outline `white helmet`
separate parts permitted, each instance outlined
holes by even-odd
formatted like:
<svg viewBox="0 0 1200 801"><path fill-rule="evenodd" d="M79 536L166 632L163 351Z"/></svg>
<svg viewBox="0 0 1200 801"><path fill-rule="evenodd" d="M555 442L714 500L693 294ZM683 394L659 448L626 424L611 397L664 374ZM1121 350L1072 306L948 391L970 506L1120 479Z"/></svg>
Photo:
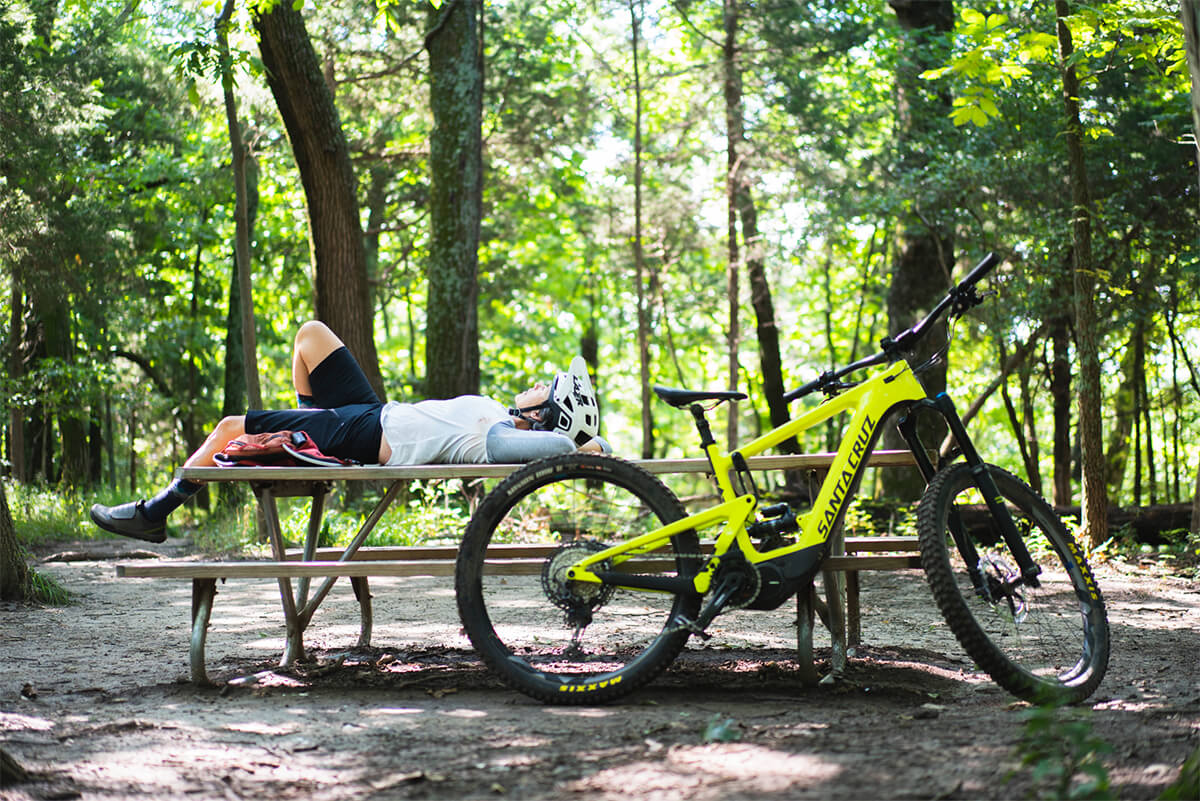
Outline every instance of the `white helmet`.
<svg viewBox="0 0 1200 801"><path fill-rule="evenodd" d="M589 378L585 360L580 356L574 356L566 372L556 374L551 386L547 404L548 408L540 427L563 434L569 437L580 447L599 433L599 413L597 401Z"/></svg>
<svg viewBox="0 0 1200 801"><path fill-rule="evenodd" d="M553 431L571 438L578 448L599 434L599 413L597 401L588 375L585 360L580 356L575 356L571 362L566 372L557 373L552 381L546 402L536 406L509 410L521 417L531 421L535 430ZM532 418L526 414L533 411L541 411L539 418Z"/></svg>

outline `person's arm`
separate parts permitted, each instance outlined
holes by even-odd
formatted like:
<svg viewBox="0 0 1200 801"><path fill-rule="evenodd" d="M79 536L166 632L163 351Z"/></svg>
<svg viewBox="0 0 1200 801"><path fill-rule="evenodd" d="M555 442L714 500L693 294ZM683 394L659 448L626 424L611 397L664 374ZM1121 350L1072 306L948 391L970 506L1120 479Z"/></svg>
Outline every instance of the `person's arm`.
<svg viewBox="0 0 1200 801"><path fill-rule="evenodd" d="M608 454L613 452L611 445L603 438L598 436L593 438L579 447L579 451L589 453L603 453Z"/></svg>
<svg viewBox="0 0 1200 801"><path fill-rule="evenodd" d="M486 440L487 459L489 463L503 464L524 463L551 456L569 453L577 449L570 438L556 432L519 429L510 421L503 421L493 425L489 428ZM611 452L611 448L599 437L583 445L580 450L596 452Z"/></svg>

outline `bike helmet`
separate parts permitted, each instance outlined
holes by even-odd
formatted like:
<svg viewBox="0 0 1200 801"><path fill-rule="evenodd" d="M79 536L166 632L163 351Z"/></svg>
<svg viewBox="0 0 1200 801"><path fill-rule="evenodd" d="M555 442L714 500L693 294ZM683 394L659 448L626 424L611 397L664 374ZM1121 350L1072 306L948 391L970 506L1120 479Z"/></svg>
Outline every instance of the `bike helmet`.
<svg viewBox="0 0 1200 801"><path fill-rule="evenodd" d="M587 372L586 363L581 356L575 356L566 372L557 373L552 381L546 401L540 405L510 410L532 423L535 430L553 431L569 437L577 446L582 446L599 433L599 413L597 401ZM527 414L533 411L541 411L539 418L532 418Z"/></svg>

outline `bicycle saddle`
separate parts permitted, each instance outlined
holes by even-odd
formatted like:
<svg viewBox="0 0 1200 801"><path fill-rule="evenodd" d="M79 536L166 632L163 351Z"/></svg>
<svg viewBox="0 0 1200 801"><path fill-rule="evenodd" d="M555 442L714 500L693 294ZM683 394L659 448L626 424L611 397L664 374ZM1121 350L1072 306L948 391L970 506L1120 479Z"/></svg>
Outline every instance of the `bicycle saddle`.
<svg viewBox="0 0 1200 801"><path fill-rule="evenodd" d="M696 391L664 387L660 385L654 385L653 390L661 399L676 408L681 408L691 403L707 400L728 401L744 400L749 397L745 393L734 391Z"/></svg>

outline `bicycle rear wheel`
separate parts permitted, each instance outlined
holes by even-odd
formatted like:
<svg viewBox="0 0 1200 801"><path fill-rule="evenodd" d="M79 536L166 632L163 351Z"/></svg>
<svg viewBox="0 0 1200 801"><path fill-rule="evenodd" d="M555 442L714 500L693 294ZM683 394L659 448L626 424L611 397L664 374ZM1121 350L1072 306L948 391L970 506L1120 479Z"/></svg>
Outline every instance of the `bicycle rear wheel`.
<svg viewBox="0 0 1200 801"><path fill-rule="evenodd" d="M467 527L457 560L455 585L461 621L471 641L486 663L510 686L542 701L569 704L595 703L617 699L651 680L677 656L690 634L685 624L695 620L701 597L678 588L660 591L634 590L565 579L566 568L589 553L623 542L685 516L679 500L658 479L632 464L610 457L571 453L530 464L505 479L483 500ZM694 531L675 536L668 547L611 569L670 579L695 575L700 563L699 545Z"/></svg>
<svg viewBox="0 0 1200 801"><path fill-rule="evenodd" d="M917 519L923 567L941 613L965 650L997 683L1020 698L1037 703L1076 703L1088 697L1102 681L1109 658L1109 628L1102 595L1082 552L1053 509L1023 481L996 466L988 466L1025 545L1041 570L1036 587L1021 579L1017 562L975 485L970 466L960 463L936 473L919 504ZM955 543L950 526L962 530L962 542Z"/></svg>

